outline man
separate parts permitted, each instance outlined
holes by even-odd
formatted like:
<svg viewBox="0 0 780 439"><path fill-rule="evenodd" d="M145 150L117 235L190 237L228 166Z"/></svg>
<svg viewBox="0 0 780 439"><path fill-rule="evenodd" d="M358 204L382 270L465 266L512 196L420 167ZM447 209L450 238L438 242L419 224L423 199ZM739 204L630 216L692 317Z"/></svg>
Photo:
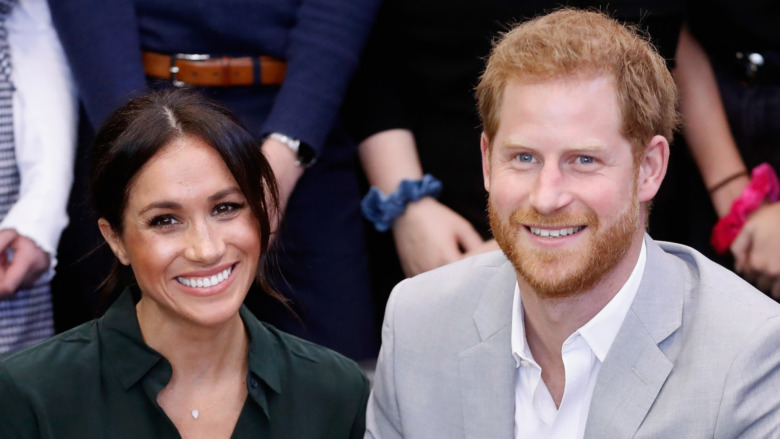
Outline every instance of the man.
<svg viewBox="0 0 780 439"><path fill-rule="evenodd" d="M381 351L367 417L368 438L582 438L677 437L696 438L778 437L780 426L780 307L731 273L684 246L656 242L644 233L650 202L664 178L669 157L669 141L676 126L675 86L662 58L638 34L597 12L562 10L521 25L505 35L494 48L476 93L484 129L481 146L491 225L502 251L467 259L398 284L387 305Z"/></svg>

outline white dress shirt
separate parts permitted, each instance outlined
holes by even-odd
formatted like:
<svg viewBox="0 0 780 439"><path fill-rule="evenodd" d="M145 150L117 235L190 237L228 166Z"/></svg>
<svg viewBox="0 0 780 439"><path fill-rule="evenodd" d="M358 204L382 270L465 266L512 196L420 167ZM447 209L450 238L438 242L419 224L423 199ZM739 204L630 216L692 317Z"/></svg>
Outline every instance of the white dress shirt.
<svg viewBox="0 0 780 439"><path fill-rule="evenodd" d="M13 100L15 151L21 181L19 198L0 224L0 229L14 229L21 235L28 237L51 256L51 270L56 263L56 251L60 236L68 221L66 209L72 183L76 145L77 111L77 98L70 71L63 50L51 21L47 0L19 0L7 21L12 61L12 81L16 89Z"/></svg>
<svg viewBox="0 0 780 439"><path fill-rule="evenodd" d="M609 303L589 321L568 337L562 346L562 356L565 369L565 387L560 407L556 407L549 391L541 377L541 367L535 361L528 345L524 328L524 314L519 288L516 283L514 296L511 340L512 352L517 364L515 394L515 439L537 438L571 439L583 437L591 399L600 368L617 334L639 288L646 261L646 249L643 241L639 257L635 266L627 281Z"/></svg>

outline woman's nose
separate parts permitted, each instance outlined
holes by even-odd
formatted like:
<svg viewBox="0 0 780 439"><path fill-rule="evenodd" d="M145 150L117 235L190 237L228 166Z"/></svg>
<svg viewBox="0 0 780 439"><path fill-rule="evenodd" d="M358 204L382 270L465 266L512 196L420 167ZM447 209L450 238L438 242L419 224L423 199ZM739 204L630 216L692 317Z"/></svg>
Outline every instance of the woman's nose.
<svg viewBox="0 0 780 439"><path fill-rule="evenodd" d="M206 222L193 224L187 234L187 242L185 252L185 256L190 260L201 263L206 264L214 263L219 261L223 254L225 249L225 244L217 230L211 225Z"/></svg>

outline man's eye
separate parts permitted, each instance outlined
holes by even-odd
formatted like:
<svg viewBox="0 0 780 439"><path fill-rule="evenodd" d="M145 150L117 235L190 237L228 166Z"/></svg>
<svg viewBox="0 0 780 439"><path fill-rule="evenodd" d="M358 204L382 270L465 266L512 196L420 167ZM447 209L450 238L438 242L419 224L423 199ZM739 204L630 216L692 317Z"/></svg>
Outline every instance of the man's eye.
<svg viewBox="0 0 780 439"><path fill-rule="evenodd" d="M522 162L527 163L533 162L534 160L534 156L529 153L521 153L517 155L517 159Z"/></svg>
<svg viewBox="0 0 780 439"><path fill-rule="evenodd" d="M580 156L577 158L577 162L580 164L591 164L595 162L595 160L593 157L587 156Z"/></svg>

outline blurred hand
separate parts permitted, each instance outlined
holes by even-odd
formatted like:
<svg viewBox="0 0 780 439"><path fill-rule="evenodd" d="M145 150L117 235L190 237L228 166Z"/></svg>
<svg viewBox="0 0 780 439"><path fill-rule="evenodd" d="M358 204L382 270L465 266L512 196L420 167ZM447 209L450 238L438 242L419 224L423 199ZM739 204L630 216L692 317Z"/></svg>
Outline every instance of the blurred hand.
<svg viewBox="0 0 780 439"><path fill-rule="evenodd" d="M470 223L452 210L430 197L426 197L418 201L408 204L403 215L396 220L393 227L393 232L397 250L403 271L407 278L463 258L466 254L483 244L483 240Z"/></svg>
<svg viewBox="0 0 780 439"><path fill-rule="evenodd" d="M740 233L732 244L731 249L735 259L735 267L737 271L761 290L769 294L776 299L780 299L780 201L772 204L762 206L751 215Z"/></svg>
<svg viewBox="0 0 780 439"><path fill-rule="evenodd" d="M0 297L9 296L19 289L31 287L49 267L50 261L48 254L41 249L29 238L20 235L13 229L0 230ZM8 249L13 250L13 257L11 261L8 260Z"/></svg>
<svg viewBox="0 0 780 439"><path fill-rule="evenodd" d="M500 249L495 239L489 239L465 253L464 252L464 257L468 257L476 255L482 253L484 253Z"/></svg>
<svg viewBox="0 0 780 439"><path fill-rule="evenodd" d="M280 220L285 211L290 196L299 178L303 175L304 169L300 166L296 165L297 158L293 152L284 144L276 140L268 138L263 142L262 149L271 166L277 182L279 191L280 211L277 215L272 215L273 224L272 228L275 232L278 225L277 220Z"/></svg>

